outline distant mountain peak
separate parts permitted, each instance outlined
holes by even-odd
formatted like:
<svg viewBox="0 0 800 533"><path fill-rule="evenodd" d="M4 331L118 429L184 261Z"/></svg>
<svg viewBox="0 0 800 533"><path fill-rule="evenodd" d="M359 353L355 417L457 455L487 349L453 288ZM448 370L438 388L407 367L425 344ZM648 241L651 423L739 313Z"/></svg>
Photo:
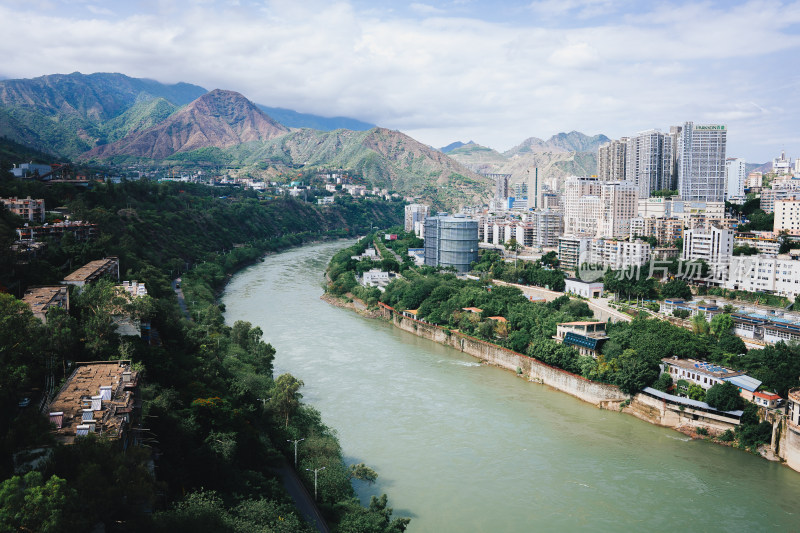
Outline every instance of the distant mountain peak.
<svg viewBox="0 0 800 533"><path fill-rule="evenodd" d="M446 146L438 149L443 153L448 153L456 149L461 148L465 146L477 144L471 140L466 143L459 141L453 142Z"/></svg>
<svg viewBox="0 0 800 533"><path fill-rule="evenodd" d="M101 159L118 155L125 155L150 159L163 159L176 153L209 147L224 148L252 141L263 141L288 133L288 128L276 122L240 93L228 90L215 89L201 96L160 123L143 131L133 133L114 143L98 147L86 153L83 157L89 159L97 158Z"/></svg>

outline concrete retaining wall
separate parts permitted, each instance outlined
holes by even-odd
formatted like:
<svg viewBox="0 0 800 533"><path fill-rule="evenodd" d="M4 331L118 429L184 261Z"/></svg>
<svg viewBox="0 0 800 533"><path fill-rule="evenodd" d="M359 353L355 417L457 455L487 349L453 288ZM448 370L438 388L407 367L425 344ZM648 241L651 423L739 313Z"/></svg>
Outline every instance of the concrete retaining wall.
<svg viewBox="0 0 800 533"><path fill-rule="evenodd" d="M686 428L705 428L713 435L717 435L728 429L735 430L737 426L737 420L729 419L723 415L717 415L693 409L689 407L682 409L678 406L639 392L632 400L629 406L625 407L622 411L654 424L675 429Z"/></svg>
<svg viewBox="0 0 800 533"><path fill-rule="evenodd" d="M452 347L477 358L483 362L516 372L518 368L530 380L545 384L599 407L615 409L628 398L616 386L591 381L579 376L551 366L527 356L479 339L403 316L393 311L384 309L386 318L391 319L396 327L424 338Z"/></svg>

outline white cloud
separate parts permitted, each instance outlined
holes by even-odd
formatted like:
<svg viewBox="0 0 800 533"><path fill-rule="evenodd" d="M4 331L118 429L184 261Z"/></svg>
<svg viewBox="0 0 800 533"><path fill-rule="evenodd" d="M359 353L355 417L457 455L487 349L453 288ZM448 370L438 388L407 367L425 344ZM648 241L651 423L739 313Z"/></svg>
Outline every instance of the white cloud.
<svg viewBox="0 0 800 533"><path fill-rule="evenodd" d="M434 15L443 14L447 12L442 9L428 4L418 3L413 3L409 5L413 11L424 15Z"/></svg>
<svg viewBox="0 0 800 533"><path fill-rule="evenodd" d="M435 5L413 4L407 16L389 15L377 3L364 13L348 2L274 0L252 5L222 0L215 4L203 1L189 5L160 0L152 11L101 19L87 17L85 9L37 11L9 1L0 6L0 32L12 36L19 27L59 28L58 38L0 42L0 77L30 77L59 72L118 72L172 83L180 81L239 91L258 103L326 115L350 116L416 134L421 142L438 146L468 138L504 150L531 136L543 137L573 129L616 137L655 127L664 129L687 120L730 120L730 143L749 159L767 159L759 142L767 130L771 138L785 130L787 138L793 137L800 97L796 59L800 38L791 26L798 21L800 4L752 1L724 11L709 4L661 5L644 14L616 15L577 27L540 23L538 18L491 22L474 18L438 17ZM585 13L611 8L602 0L568 0L564 2L538 2L530 7L539 14Z"/></svg>

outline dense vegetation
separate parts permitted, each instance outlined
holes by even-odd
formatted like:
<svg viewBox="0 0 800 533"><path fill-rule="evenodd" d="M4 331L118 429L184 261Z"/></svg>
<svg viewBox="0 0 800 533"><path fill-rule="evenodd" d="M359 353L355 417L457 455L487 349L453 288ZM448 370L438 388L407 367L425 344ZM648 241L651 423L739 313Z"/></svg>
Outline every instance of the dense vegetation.
<svg viewBox="0 0 800 533"><path fill-rule="evenodd" d="M0 281L18 295L31 284L53 283L86 261L112 255L119 256L123 278L144 281L151 296L128 311L149 319L161 342L150 344L137 337L121 337L113 331L108 305L115 305L110 282L100 282L72 294L70 313L50 311L46 325L35 319L26 306L9 294L0 294L0 476L0 530L86 531L102 523L107 531L309 531L283 490L277 474L291 454L287 438L302 438L299 469L327 467L319 485L320 507L337 531L395 532L404 530L407 519L393 519L385 497L375 498L368 508L361 507L352 490L351 479L374 480L377 474L364 465L345 466L334 431L323 424L319 413L301 402L301 382L288 374L272 377L273 348L262 340L262 332L245 321L227 327L214 297L232 272L267 252L313 239L351 235L376 223L393 224L402 219L402 204L363 200L319 208L288 199L262 201L247 193L188 184L139 182L116 185L99 184L87 190L5 180L0 183L0 195L44 197L48 207L64 205L78 218L99 224L99 237L83 243L67 238L49 242L46 252L22 268L4 253ZM17 400L24 395L37 395L49 373L59 381L70 373L73 361L129 358L145 375L143 394L144 445L123 452L111 441L90 437L71 446L54 446L52 455L32 473L14 475L15 453L52 445L47 421L32 408L16 409ZM183 319L170 286L170 279L182 273L193 320ZM18 219L0 211L0 234L7 242ZM147 465L154 458L155 478Z"/></svg>
<svg viewBox="0 0 800 533"><path fill-rule="evenodd" d="M489 341L590 379L618 385L624 392L632 394L651 384L666 391L673 383L658 383L661 360L672 357L701 359L744 370L763 382L763 387L785 396L788 389L797 386L800 373L800 347L779 344L748 352L742 340L733 334L733 322L730 314L722 313L708 323L703 316L694 317L692 331L661 320L637 317L631 322L608 323L607 328L608 337L598 358L584 357L571 347L558 344L552 339L558 323L590 319L594 316L586 303L563 296L545 304L529 301L518 288L494 284L492 278L532 284L563 283L564 274L551 266L551 260L522 264L517 267L510 261L503 261L496 251L483 251L472 269L483 276L476 280L461 279L450 273L437 272L429 267L415 268L405 266L400 271L402 276L389 284L385 292L360 287L356 277L371 266L352 259L373 242L371 236L332 257L328 272L332 281L328 291L336 295L351 293L372 304L378 300L400 311L414 309L419 319ZM638 295L646 295L659 289L663 297L688 297L692 294L684 280L674 279L658 285L651 277ZM414 236L402 233L392 245L402 250ZM629 285L633 291L639 281L633 279ZM481 313L470 312L464 308L479 308ZM623 277L619 283L630 281ZM503 317L506 321L490 318Z"/></svg>

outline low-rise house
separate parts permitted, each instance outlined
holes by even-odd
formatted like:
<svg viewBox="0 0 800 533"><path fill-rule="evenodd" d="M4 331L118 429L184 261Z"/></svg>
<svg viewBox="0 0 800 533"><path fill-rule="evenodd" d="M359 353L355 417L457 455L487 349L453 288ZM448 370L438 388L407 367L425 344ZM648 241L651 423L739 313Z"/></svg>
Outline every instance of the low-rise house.
<svg viewBox="0 0 800 533"><path fill-rule="evenodd" d="M734 376L725 380L730 382L738 388L741 397L748 401L754 402L754 395L763 382L745 374Z"/></svg>
<svg viewBox="0 0 800 533"><path fill-rule="evenodd" d="M39 287L32 287L28 289L23 297L22 301L29 306L34 315L43 322L46 322L46 315L49 310L57 307L69 312L69 292L67 287L61 286L43 286Z"/></svg>
<svg viewBox="0 0 800 533"><path fill-rule="evenodd" d="M588 299L601 297L604 289L604 284L600 281L583 281L576 278L567 278L565 281L565 292L569 294L574 294Z"/></svg>
<svg viewBox="0 0 800 533"><path fill-rule="evenodd" d="M698 385L706 390L717 384L721 383L734 377L744 375L744 372L734 370L710 363L692 359L681 359L675 357L662 359L662 369L672 377L673 381L684 380Z"/></svg>
<svg viewBox="0 0 800 533"><path fill-rule="evenodd" d="M563 323L557 325L557 332L554 338L559 343L576 348L581 355L592 357L596 359L601 352L605 341L609 338L606 334L606 323L599 321L579 321L575 322Z"/></svg>
<svg viewBox="0 0 800 533"><path fill-rule="evenodd" d="M81 241L93 238L98 233L97 224L93 224L80 221L67 221L50 224L46 223L41 226L25 226L16 230L18 240L40 240L46 238L60 239L64 234L71 234L76 240Z"/></svg>
<svg viewBox="0 0 800 533"><path fill-rule="evenodd" d="M119 259L116 257L108 257L103 259L90 262L71 273L62 282L62 284L71 285L81 287L87 284L95 281L106 275L110 275L119 281Z"/></svg>
<svg viewBox="0 0 800 533"><path fill-rule="evenodd" d="M757 391L753 393L753 403L759 406L771 409L777 407L779 402L782 398L778 395L774 393L768 392L763 392Z"/></svg>
<svg viewBox="0 0 800 533"><path fill-rule="evenodd" d="M389 284L391 276L389 272L382 271L378 269L372 269L363 273L362 280L362 285L366 287L377 287L380 289L384 289Z"/></svg>
<svg viewBox="0 0 800 533"><path fill-rule="evenodd" d="M137 400L139 376L137 371L133 370L129 360L78 363L74 371L48 406L49 417L57 441L64 444L72 444L78 438L92 434L102 435L107 438L119 441L124 448L135 443L137 439L131 428L138 414Z"/></svg>

